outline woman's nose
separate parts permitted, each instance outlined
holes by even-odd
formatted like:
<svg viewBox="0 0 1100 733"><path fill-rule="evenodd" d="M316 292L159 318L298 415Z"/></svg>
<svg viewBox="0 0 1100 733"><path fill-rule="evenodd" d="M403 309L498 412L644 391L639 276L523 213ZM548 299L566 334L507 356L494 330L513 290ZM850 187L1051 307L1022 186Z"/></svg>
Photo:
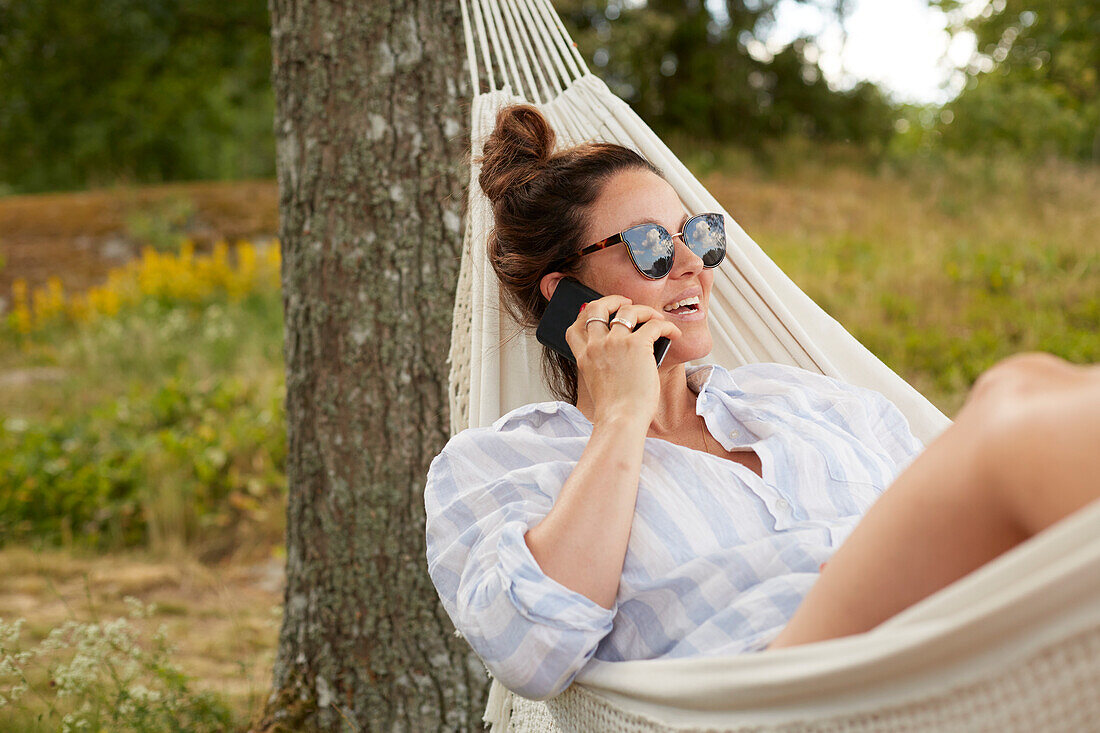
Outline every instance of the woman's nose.
<svg viewBox="0 0 1100 733"><path fill-rule="evenodd" d="M685 272L692 273L703 270L703 260L686 244L681 233L673 237L674 245L676 248L674 254L674 264L673 268L676 274L681 274Z"/></svg>

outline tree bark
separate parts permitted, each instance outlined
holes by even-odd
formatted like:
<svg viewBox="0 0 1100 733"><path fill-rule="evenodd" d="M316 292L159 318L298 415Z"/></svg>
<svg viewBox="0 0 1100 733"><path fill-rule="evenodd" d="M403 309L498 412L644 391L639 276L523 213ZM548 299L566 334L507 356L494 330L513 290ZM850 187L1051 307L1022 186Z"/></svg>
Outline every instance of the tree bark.
<svg viewBox="0 0 1100 733"><path fill-rule="evenodd" d="M429 463L448 438L447 357L454 292L461 251L469 90L461 41L459 3L441 0L351 3L334 0L268 0L271 15L284 312L288 434L287 590L272 692L259 730L478 730L487 684L485 671L443 613L425 566L423 485Z"/></svg>

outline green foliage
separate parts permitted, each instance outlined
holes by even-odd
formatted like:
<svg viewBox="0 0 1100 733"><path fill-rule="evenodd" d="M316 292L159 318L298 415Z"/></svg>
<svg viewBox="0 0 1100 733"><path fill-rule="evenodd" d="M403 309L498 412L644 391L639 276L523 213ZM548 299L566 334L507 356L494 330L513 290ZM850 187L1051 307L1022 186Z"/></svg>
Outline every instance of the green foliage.
<svg viewBox="0 0 1100 733"><path fill-rule="evenodd" d="M850 140L881 148L892 132L893 109L875 85L862 84L849 91L830 90L817 63L817 49L811 39L798 39L773 56L761 43L774 19L775 0L728 0L721 21L712 11L712 7L697 0L651 0L643 5L609 0L600 2L575 0L556 5L583 55L606 83L661 134L679 133L708 139L734 140L743 145L755 145L764 140L798 135L817 140Z"/></svg>
<svg viewBox="0 0 1100 733"><path fill-rule="evenodd" d="M270 45L266 4L261 0L228 3L204 0L6 0L0 3L0 187L20 193L115 183L220 178L268 177L274 175L273 94L270 85Z"/></svg>
<svg viewBox="0 0 1100 733"><path fill-rule="evenodd" d="M944 108L902 108L899 132L893 128L900 111L874 84L864 83L849 90L832 90L823 78L813 38L801 38L775 53L762 43L774 26L777 0L727 0L717 3L694 0L556 0L555 6L591 67L660 134L729 141L760 151L767 142L799 137L816 142L847 141L866 146L873 155L888 147L896 155L942 149L998 155L1047 156L1100 161L1100 5L1069 0L994 0L980 16L956 25L977 34L979 52L967 71L971 79L963 93ZM0 0L0 195L105 185L183 180L273 177L275 172L269 16L263 0L228 3L205 0ZM929 0L962 19L963 0ZM831 4L842 21L848 3ZM170 239L173 233L152 231L143 235ZM130 223L134 229L148 229L151 221Z"/></svg>
<svg viewBox="0 0 1100 733"><path fill-rule="evenodd" d="M0 459L7 468L7 480L0 492L0 535L9 540L71 541L102 548L135 545L174 534L184 541L197 539L203 530L220 529L247 518L249 509L259 509L261 500L283 488L284 428L279 395L261 395L238 379L200 385L176 375L151 388L135 385L130 394L85 412L66 414L41 422L10 418L0 424Z"/></svg>
<svg viewBox="0 0 1100 733"><path fill-rule="evenodd" d="M938 127L942 145L950 149L980 151L999 155L1014 151L1028 157L1054 154L1076 159L1100 161L1100 5L1094 2L1081 3L1070 0L997 0L963 26L976 34L978 54L968 69L970 79L964 92L945 108L951 115ZM959 4L953 0L940 2L950 10Z"/></svg>
<svg viewBox="0 0 1100 733"><path fill-rule="evenodd" d="M75 544L94 547L200 545L215 554L230 549L232 530L269 521L266 511L285 489L285 424L280 354L279 293L252 296L238 303L220 299L196 305L151 301L98 323L54 328L27 341L24 360L56 365L72 376L34 400L36 412L12 410L0 424L0 465L5 465L5 480L0 486L0 535L4 540Z"/></svg>
<svg viewBox="0 0 1100 733"><path fill-rule="evenodd" d="M234 728L238 724L229 706L218 694L193 689L192 680L170 661L173 653L163 626L146 641L131 621L149 617L155 609L129 597L130 617L87 623L71 620L52 630L40 644L25 648L21 641L23 618L8 623L0 617L0 713L9 727L20 712L28 730L109 731L123 733L212 733Z"/></svg>
<svg viewBox="0 0 1100 733"><path fill-rule="evenodd" d="M1021 81L1000 74L981 77L974 86L948 106L953 118L951 123L941 125L938 129L944 147L958 150L975 149L994 154L1018 154L1032 158L1047 155L1087 159L1093 156L1092 147L1100 108L1082 109L1068 103L1055 87L1034 81Z"/></svg>

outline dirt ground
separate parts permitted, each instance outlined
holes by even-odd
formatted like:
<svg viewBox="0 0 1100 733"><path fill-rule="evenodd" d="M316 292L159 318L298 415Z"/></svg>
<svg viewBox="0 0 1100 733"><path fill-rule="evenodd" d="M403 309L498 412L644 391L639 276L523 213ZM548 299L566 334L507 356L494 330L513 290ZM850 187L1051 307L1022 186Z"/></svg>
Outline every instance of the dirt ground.
<svg viewBox="0 0 1100 733"><path fill-rule="evenodd" d="M275 556L260 562L205 566L190 558L157 558L140 554L93 555L61 550L33 550L23 547L0 549L0 618L10 620L26 618L22 641L24 647L41 641L54 628L70 618L81 621L104 620L127 616L126 596L132 596L157 607L150 618L131 621L148 640L160 624L166 625L168 642L177 649L171 661L193 680L193 689L215 690L250 720L258 716L269 688L281 616L284 560Z"/></svg>
<svg viewBox="0 0 1100 733"><path fill-rule="evenodd" d="M109 271L137 255L140 249L137 220L179 219L158 225L180 235L190 237L200 251L219 239L230 241L273 237L278 229L277 185L274 180L254 181L200 182L78 192L0 197L0 302L9 302L12 280L22 277L32 288L43 285L51 275L59 277L66 291L82 291L101 282Z"/></svg>

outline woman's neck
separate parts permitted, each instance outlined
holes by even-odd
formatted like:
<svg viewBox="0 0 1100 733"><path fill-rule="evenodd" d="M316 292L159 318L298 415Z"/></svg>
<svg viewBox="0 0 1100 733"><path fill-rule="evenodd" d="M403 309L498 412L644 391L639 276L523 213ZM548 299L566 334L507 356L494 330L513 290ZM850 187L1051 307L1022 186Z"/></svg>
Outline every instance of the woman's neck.
<svg viewBox="0 0 1100 733"><path fill-rule="evenodd" d="M660 404L649 427L649 436L662 438L684 432L685 426L692 424L698 419L695 410L696 396L687 385L685 364L681 363L659 368L661 384ZM594 422L595 406L582 377L578 377L578 397L576 406L590 422Z"/></svg>

